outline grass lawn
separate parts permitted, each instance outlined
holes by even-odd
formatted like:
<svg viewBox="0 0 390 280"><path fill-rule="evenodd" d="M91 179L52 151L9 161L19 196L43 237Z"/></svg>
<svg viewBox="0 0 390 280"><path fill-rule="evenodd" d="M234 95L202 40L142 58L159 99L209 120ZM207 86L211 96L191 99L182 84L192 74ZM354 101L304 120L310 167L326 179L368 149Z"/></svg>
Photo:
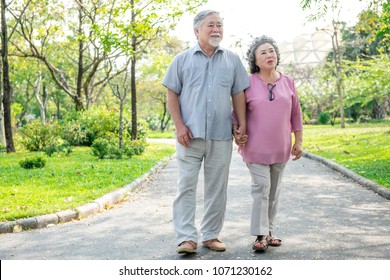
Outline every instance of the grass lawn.
<svg viewBox="0 0 390 280"><path fill-rule="evenodd" d="M338 126L322 125L309 125L304 127L304 150L309 152L326 158L340 164L356 173L381 185L390 188L390 122L382 122L378 123L354 124L349 124L343 129Z"/></svg>
<svg viewBox="0 0 390 280"><path fill-rule="evenodd" d="M20 152L8 154L0 154L0 221L6 221L57 212L61 210L72 209L98 198L131 182L146 173L161 160L173 154L175 150L174 145L164 144L155 144L151 143L147 147L143 155L120 159L108 159L100 160L93 156L89 147L78 147L68 156L56 156L48 157L43 153L36 153ZM38 155L46 159L46 166L41 169L24 169L19 166L19 160Z"/></svg>
<svg viewBox="0 0 390 280"><path fill-rule="evenodd" d="M129 183L146 173L161 160L173 154L175 150L174 145L150 143L143 155L119 160L113 159L99 160L91 154L90 148L83 147L75 148L69 156L55 155L48 157L43 153L36 153L20 152L8 154L0 153L0 221L6 221L46 214L68 209L73 209L100 197ZM349 124L343 129L337 126L323 125L305 125L304 130L304 150L329 159L342 165L364 177L390 188L390 122L380 122L382 123ZM39 155L46 159L46 166L42 169L25 170L19 166L19 161L35 155ZM148 137L155 138L173 138L173 132L159 133L155 132Z"/></svg>

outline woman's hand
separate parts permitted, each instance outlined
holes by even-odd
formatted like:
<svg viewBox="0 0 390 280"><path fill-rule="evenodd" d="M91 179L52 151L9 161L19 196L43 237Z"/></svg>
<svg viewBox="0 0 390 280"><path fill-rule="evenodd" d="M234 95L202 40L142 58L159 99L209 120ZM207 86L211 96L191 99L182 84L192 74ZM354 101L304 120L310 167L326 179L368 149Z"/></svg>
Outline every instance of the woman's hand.
<svg viewBox="0 0 390 280"><path fill-rule="evenodd" d="M303 152L301 144L297 143L295 143L292 148L291 153L293 156L293 160L297 160L302 157L302 152Z"/></svg>

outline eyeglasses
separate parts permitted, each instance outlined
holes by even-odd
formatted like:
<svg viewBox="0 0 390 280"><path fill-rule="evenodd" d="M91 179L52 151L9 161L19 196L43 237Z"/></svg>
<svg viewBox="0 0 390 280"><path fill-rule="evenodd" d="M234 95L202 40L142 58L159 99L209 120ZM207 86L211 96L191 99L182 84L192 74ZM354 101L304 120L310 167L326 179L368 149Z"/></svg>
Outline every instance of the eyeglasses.
<svg viewBox="0 0 390 280"><path fill-rule="evenodd" d="M273 92L274 87L275 89L276 84L272 84L268 83L267 88L268 86L268 95L269 101L273 101L275 98L275 94Z"/></svg>

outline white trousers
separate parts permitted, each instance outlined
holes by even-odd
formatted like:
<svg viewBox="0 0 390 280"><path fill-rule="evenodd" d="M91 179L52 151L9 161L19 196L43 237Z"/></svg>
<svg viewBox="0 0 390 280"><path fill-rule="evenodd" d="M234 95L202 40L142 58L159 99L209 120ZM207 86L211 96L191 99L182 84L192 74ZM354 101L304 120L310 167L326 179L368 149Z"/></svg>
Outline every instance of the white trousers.
<svg viewBox="0 0 390 280"><path fill-rule="evenodd" d="M286 163L280 163L268 165L265 165L253 163L246 163L252 178L251 193L253 199L252 203L251 218L251 224L250 229L251 235L268 235L270 230L272 232L274 228L274 222L277 211L280 191L280 185L283 173Z"/></svg>
<svg viewBox="0 0 390 280"><path fill-rule="evenodd" d="M207 140L197 138L191 140L190 147L185 147L176 141L176 154L178 169L178 180L177 191L173 206L173 223L176 236L176 242L179 244L184 241L191 240L198 243L198 232L195 224L196 198L198 179L202 163L204 168L204 215L202 219L200 227L201 239L204 241L217 238L222 228L225 216L227 197L227 189L229 170L232 154L232 140L223 141Z"/></svg>

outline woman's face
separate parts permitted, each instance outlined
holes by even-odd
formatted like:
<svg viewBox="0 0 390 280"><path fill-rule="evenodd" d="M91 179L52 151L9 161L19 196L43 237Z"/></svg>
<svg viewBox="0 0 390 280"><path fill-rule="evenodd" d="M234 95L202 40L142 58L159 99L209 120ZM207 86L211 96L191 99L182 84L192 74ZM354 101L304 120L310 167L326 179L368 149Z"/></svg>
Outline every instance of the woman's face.
<svg viewBox="0 0 390 280"><path fill-rule="evenodd" d="M277 59L277 54L275 49L271 44L267 43L261 45L255 50L256 64L261 70L275 70L278 62Z"/></svg>

